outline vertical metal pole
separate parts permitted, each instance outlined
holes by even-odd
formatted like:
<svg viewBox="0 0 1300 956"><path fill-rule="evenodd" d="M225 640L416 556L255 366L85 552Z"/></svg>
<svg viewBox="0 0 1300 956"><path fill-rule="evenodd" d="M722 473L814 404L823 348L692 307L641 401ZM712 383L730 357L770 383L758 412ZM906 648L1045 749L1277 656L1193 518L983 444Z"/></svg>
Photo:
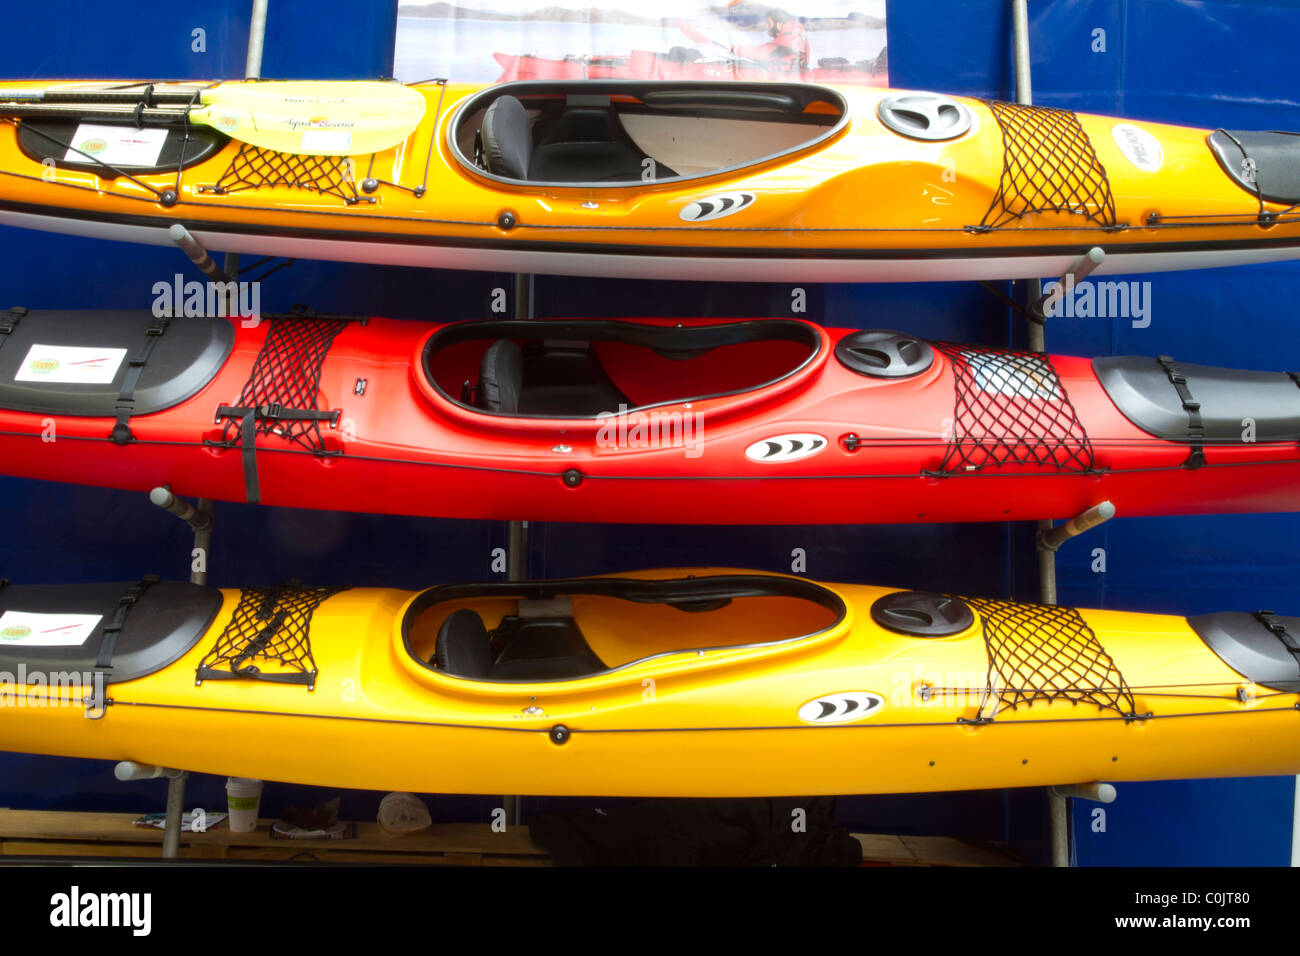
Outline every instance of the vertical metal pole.
<svg viewBox="0 0 1300 956"><path fill-rule="evenodd" d="M250 24L250 31L246 57L245 79L261 79L263 54L268 6L269 0L253 0Z"/></svg>
<svg viewBox="0 0 1300 956"><path fill-rule="evenodd" d="M188 774L187 770L168 773L168 786L162 856L166 859L174 859L179 857L180 834L184 811L184 798Z"/></svg>
<svg viewBox="0 0 1300 956"><path fill-rule="evenodd" d="M245 79L252 80L261 78L267 16L269 0L253 0L250 22L250 31L246 54ZM239 272L239 253L227 252L224 257L224 271L232 277L237 277Z"/></svg>
<svg viewBox="0 0 1300 956"><path fill-rule="evenodd" d="M528 574L527 561L529 538L529 522L520 520L507 522L507 580L512 581L526 580ZM514 277L514 317L518 320L528 320L534 318L533 296L533 275L520 273ZM522 795L506 795L502 798L509 825L523 825Z"/></svg>
<svg viewBox="0 0 1300 956"><path fill-rule="evenodd" d="M207 564L209 560L213 527L213 508L212 501L208 499L197 499L197 511L208 519L201 526L195 529L194 548L200 552L202 570L195 570L192 559L191 583L202 586L207 583Z"/></svg>
<svg viewBox="0 0 1300 956"><path fill-rule="evenodd" d="M1016 102L1023 105L1032 105L1032 89L1027 0L1012 0L1014 69ZM1065 797L1049 792L1052 866L1069 866L1068 804ZM1045 604L1056 604L1057 598L1055 551L1039 547L1038 552L1040 587L1040 600ZM1045 329L1037 323L1029 323L1028 334L1029 349L1034 352L1045 352ZM1035 278L1027 281L1027 301L1034 304L1041 299L1042 291L1041 279ZM1054 523L1048 518L1037 523L1038 537L1050 532Z"/></svg>
<svg viewBox="0 0 1300 956"><path fill-rule="evenodd" d="M1014 57L1016 102L1023 105L1032 105L1032 87L1027 4L1029 0L1012 0Z"/></svg>

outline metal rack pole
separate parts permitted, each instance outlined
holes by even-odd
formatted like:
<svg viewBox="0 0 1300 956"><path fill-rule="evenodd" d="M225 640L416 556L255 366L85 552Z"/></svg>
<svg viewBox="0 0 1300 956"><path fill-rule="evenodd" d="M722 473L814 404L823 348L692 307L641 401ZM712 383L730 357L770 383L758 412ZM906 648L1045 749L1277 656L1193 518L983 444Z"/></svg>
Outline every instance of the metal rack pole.
<svg viewBox="0 0 1300 956"><path fill-rule="evenodd" d="M250 30L246 55L245 80L261 79L262 74L262 65L269 0L253 0L250 22ZM226 252L223 263L225 272L232 276L238 276L240 269L240 255L236 252Z"/></svg>
<svg viewBox="0 0 1300 956"><path fill-rule="evenodd" d="M120 782L165 777L168 781L168 786L162 855L163 859L176 859L179 855L180 832L184 814L183 805L188 772L129 761L121 761L114 767L114 775Z"/></svg>
<svg viewBox="0 0 1300 956"><path fill-rule="evenodd" d="M1063 542L1110 519L1115 513L1114 506L1107 500L1058 527L1050 520L1038 521L1037 540L1041 601L1046 604L1055 604L1057 599L1055 553ZM1083 796L1087 787L1108 788L1109 801L1114 799L1114 788L1107 783L1051 788L1048 792L1053 866L1070 866L1069 798ZM1016 103L1032 106L1032 79L1028 19L1028 0L1012 0L1014 68ZM1031 352L1046 352L1042 281L1038 277L1027 280L1027 300L1034 320L1028 324L1028 342ZM1081 257L1061 279L1061 285L1085 278L1104 260L1104 250L1094 247ZM1102 799L1094 796L1087 799Z"/></svg>
<svg viewBox="0 0 1300 956"><path fill-rule="evenodd" d="M528 576L527 559L529 539L529 521L517 520L507 523L507 581L522 581ZM534 319L533 292L534 281L531 274L518 273L514 277L514 317L518 320ZM504 795L503 802L508 823L512 826L523 825L523 799L521 795Z"/></svg>
<svg viewBox="0 0 1300 956"><path fill-rule="evenodd" d="M174 515L189 524L195 535L194 550L200 552L202 558L201 569L196 569L192 561L190 580L194 584L205 585L207 578L207 560L210 550L214 520L212 502L207 499L198 499L196 505L177 497L165 486L159 486L152 489L149 496L151 503Z"/></svg>

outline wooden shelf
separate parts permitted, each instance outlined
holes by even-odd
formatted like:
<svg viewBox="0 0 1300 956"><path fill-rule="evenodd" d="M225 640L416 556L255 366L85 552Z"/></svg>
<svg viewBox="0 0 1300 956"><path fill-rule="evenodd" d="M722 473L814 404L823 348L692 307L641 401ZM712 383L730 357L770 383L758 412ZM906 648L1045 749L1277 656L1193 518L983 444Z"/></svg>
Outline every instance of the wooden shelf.
<svg viewBox="0 0 1300 956"><path fill-rule="evenodd" d="M333 863L395 863L468 866L548 866L550 861L544 851L532 841L525 826L494 833L487 824L436 824L425 832L397 837L386 836L376 823L358 823L356 838L332 840L287 840L270 838L271 820L261 820L253 833L232 833L225 824L205 833L181 832L181 859L248 861L313 861ZM132 826L138 814L17 810L0 809L0 857L101 858L159 859L163 834L158 828ZM1023 865L1023 861L1003 845L975 844L950 838L854 834L863 847L864 864L884 866L994 866Z"/></svg>

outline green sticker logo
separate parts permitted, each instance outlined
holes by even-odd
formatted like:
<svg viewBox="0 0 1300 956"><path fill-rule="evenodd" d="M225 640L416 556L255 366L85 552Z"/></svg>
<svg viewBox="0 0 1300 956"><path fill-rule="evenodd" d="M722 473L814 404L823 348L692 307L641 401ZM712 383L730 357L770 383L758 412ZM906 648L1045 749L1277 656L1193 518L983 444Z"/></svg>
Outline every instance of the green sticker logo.
<svg viewBox="0 0 1300 956"><path fill-rule="evenodd" d="M5 640L14 641L23 639L31 635L31 628L25 625L14 625L0 630L0 640Z"/></svg>
<svg viewBox="0 0 1300 956"><path fill-rule="evenodd" d="M78 147L83 152L93 156L103 152L107 149L108 145L107 141L102 138L94 137L81 142Z"/></svg>
<svg viewBox="0 0 1300 956"><path fill-rule="evenodd" d="M58 370L60 364L57 359L49 358L42 358L33 361L29 367L32 372L38 374L49 374Z"/></svg>

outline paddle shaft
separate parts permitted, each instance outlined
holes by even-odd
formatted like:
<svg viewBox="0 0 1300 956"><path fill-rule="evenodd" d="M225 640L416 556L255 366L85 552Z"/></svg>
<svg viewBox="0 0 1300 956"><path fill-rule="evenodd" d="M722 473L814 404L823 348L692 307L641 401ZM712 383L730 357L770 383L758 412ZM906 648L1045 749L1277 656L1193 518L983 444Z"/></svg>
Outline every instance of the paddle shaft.
<svg viewBox="0 0 1300 956"><path fill-rule="evenodd" d="M115 105L119 104L170 105L186 105L199 102L200 88L191 91L125 90L29 90L0 88L0 103L47 104L80 104L85 105L104 104Z"/></svg>
<svg viewBox="0 0 1300 956"><path fill-rule="evenodd" d="M172 109L147 107L130 109L109 106L103 107L37 103L23 104L0 104L0 117L35 119L40 118L64 118L92 120L113 120L137 122L152 125L210 125L204 113L191 113L186 109Z"/></svg>

